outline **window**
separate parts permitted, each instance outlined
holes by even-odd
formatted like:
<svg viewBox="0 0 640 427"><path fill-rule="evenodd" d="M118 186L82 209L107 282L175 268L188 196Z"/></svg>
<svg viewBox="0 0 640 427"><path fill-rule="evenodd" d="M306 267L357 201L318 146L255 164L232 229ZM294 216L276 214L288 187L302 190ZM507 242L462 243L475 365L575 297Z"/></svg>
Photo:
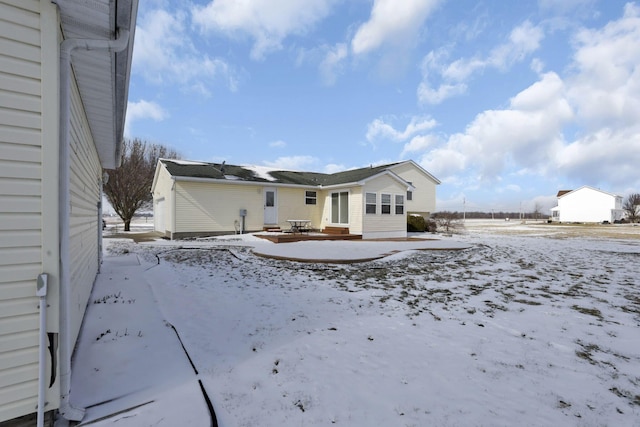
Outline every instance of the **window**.
<svg viewBox="0 0 640 427"><path fill-rule="evenodd" d="M265 204L266 207L274 207L275 205L275 192L273 191L266 191Z"/></svg>
<svg viewBox="0 0 640 427"><path fill-rule="evenodd" d="M308 205L316 205L317 203L317 192L315 191L306 191L305 194L305 204Z"/></svg>
<svg viewBox="0 0 640 427"><path fill-rule="evenodd" d="M391 195L389 194L381 194L381 213L384 214L391 214Z"/></svg>
<svg viewBox="0 0 640 427"><path fill-rule="evenodd" d="M331 201L332 223L337 224L349 224L349 209L348 192L341 192L337 193L331 193Z"/></svg>
<svg viewBox="0 0 640 427"><path fill-rule="evenodd" d="M409 201L413 200L412 199L412 193L414 192L410 191L407 191L406 199Z"/></svg>
<svg viewBox="0 0 640 427"><path fill-rule="evenodd" d="M365 205L366 203L365 210L366 214L376 214L377 200L377 193L366 193Z"/></svg>
<svg viewBox="0 0 640 427"><path fill-rule="evenodd" d="M404 196L402 195L396 195L395 198L395 214L404 214Z"/></svg>

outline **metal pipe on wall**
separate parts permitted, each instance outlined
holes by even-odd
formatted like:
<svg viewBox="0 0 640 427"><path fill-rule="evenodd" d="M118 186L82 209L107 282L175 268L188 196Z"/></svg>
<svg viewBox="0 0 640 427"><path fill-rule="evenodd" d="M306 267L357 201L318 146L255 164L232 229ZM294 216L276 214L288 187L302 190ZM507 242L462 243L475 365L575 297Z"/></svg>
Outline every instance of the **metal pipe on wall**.
<svg viewBox="0 0 640 427"><path fill-rule="evenodd" d="M111 40L97 39L67 39L62 42L60 48L60 180L59 184L60 202L59 222L60 236L60 387L61 400L60 412L65 419L72 421L80 421L84 415L84 409L73 407L69 400L71 380L71 358L74 346L70 336L71 322L69 310L70 304L70 217L71 213L70 178L70 148L71 66L72 61L71 54L73 50L101 50L111 52L120 52L128 46L129 40L129 30L121 30L116 39ZM58 0L54 2L60 7L65 1Z"/></svg>

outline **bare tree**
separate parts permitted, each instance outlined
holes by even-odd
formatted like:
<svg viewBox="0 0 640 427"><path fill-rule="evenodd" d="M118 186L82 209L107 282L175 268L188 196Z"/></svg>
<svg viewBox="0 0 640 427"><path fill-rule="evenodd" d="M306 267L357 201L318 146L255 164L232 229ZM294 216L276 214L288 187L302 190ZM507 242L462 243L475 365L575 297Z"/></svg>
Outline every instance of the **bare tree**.
<svg viewBox="0 0 640 427"><path fill-rule="evenodd" d="M179 158L177 152L162 145L146 143L136 138L132 140L125 140L122 153L121 165L118 169L108 170L109 179L104 186L104 193L115 211L124 222L124 230L129 232L131 219L140 208L151 202L151 187L158 158Z"/></svg>
<svg viewBox="0 0 640 427"><path fill-rule="evenodd" d="M449 233L457 231L459 229L464 227L459 215L457 212L443 211L432 214L432 219L436 222L437 228Z"/></svg>
<svg viewBox="0 0 640 427"><path fill-rule="evenodd" d="M627 218L630 222L637 222L640 217L640 193L634 193L629 195L623 204L623 208L626 212Z"/></svg>
<svg viewBox="0 0 640 427"><path fill-rule="evenodd" d="M539 202L535 202L533 212L533 218L536 220L540 219L542 208L541 204Z"/></svg>

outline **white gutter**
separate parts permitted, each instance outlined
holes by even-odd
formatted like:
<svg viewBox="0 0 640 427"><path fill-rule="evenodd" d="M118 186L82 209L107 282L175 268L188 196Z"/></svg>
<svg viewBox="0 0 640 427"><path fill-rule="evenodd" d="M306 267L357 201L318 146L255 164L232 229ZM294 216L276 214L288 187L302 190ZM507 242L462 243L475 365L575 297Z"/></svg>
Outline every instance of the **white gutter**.
<svg viewBox="0 0 640 427"><path fill-rule="evenodd" d="M70 335L71 325L69 309L70 305L70 211L71 198L70 193L70 142L71 66L72 59L70 54L75 50L99 50L111 52L119 52L125 49L129 42L129 30L121 30L115 40L68 39L62 42L60 48L60 158L59 156L60 178L59 184L60 202L59 220L60 236L60 328L59 334L60 350L60 391L61 397L60 412L66 420L79 421L83 418L85 410L71 406L69 397L71 385L71 358L74 346Z"/></svg>

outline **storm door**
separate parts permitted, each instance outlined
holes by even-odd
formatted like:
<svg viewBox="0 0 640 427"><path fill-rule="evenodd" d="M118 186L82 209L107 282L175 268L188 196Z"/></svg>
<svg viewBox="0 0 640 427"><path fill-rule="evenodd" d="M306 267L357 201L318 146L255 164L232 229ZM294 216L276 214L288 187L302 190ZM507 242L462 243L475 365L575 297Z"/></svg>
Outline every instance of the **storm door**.
<svg viewBox="0 0 640 427"><path fill-rule="evenodd" d="M275 188L265 188L264 193L264 225L273 225L278 223L277 218L277 192Z"/></svg>

